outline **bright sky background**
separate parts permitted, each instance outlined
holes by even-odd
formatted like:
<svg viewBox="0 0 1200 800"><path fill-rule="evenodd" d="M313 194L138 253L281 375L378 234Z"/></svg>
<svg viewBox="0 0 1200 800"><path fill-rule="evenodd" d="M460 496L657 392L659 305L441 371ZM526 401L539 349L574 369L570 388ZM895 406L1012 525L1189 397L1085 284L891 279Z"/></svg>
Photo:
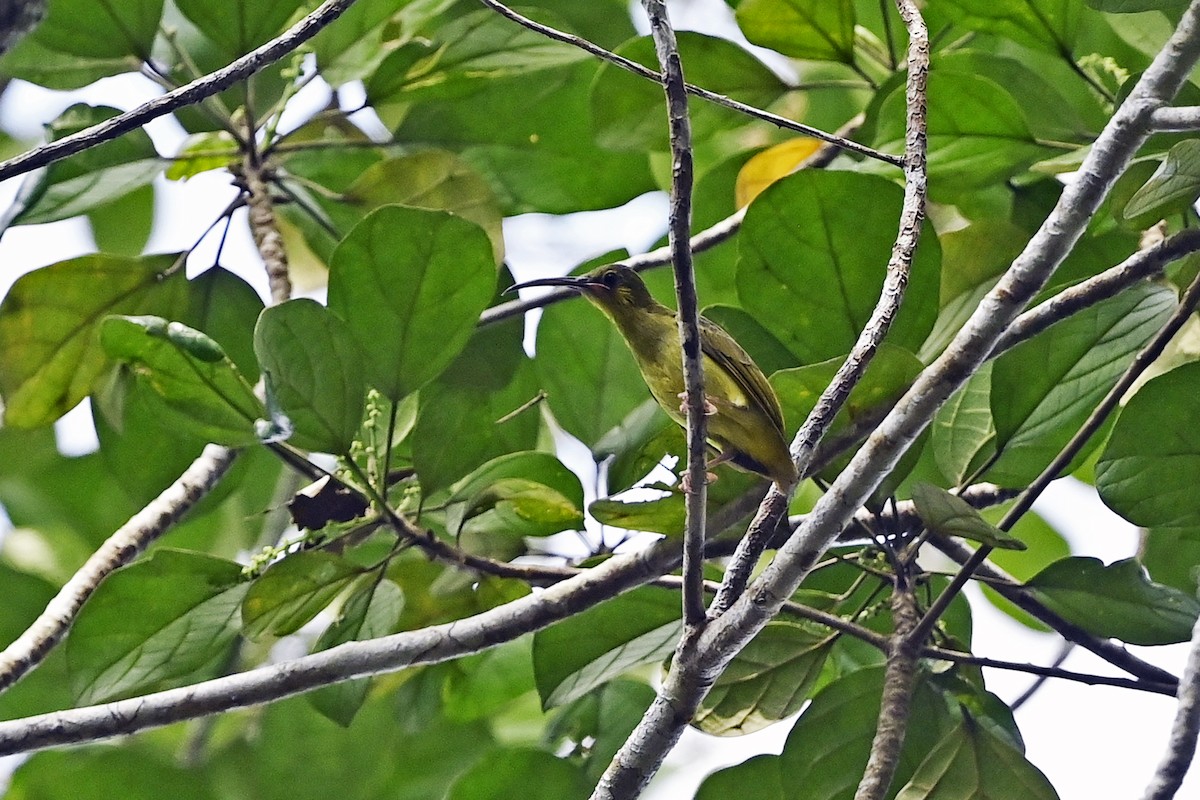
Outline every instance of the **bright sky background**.
<svg viewBox="0 0 1200 800"><path fill-rule="evenodd" d="M1017 712L1029 758L1047 774L1064 800L1140 797L1167 740L1175 704L1172 699L1120 689L1053 681ZM665 230L666 202L660 194L637 199L621 210L576 215L568 219L531 215L505 221L508 260L519 280L566 272L573 264L620 246L636 251L649 247ZM1102 506L1090 486L1059 480L1036 509L1070 540L1075 553L1098 556L1107 563L1136 553L1137 532ZM74 101L102 103L128 109L159 93L151 82L132 76L104 80L80 92L61 95L14 81L0 105L0 122L9 132L24 138L40 137L41 127ZM149 250L163 252L189 248L234 195L227 178L201 175L181 184L158 180L155 226ZM790 726L782 723L752 736L721 740L689 730L648 796L659 799L689 797L704 773L760 752L778 752ZM0 237L0 295L25 271L94 250L86 224L69 222L12 228ZM975 653L1047 664L1058 654L1057 638L1031 632L999 613L976 592L971 595L975 616ZM243 210L232 228L221 263L242 275L265 296L266 284L245 225ZM86 407L73 413L58 426L63 450L79 453L96 447ZM1008 701L1022 694L1032 676L987 670L989 688ZM147 126L161 154L174 155L185 135L171 120L159 119ZM1131 649L1141 657L1180 675L1186 646ZM693 3L691 14L676 14L677 21L712 31L713 14L727 10L723 2ZM1120 674L1086 652L1076 648L1063 666L1085 672ZM213 264L215 235L192 254L189 275ZM1194 769L1178 798L1200 798L1200 777ZM21 179L0 183L0 208L10 203ZM317 108L324 103L323 90L314 84L299 98ZM590 460L578 444L563 457L588 470Z"/></svg>

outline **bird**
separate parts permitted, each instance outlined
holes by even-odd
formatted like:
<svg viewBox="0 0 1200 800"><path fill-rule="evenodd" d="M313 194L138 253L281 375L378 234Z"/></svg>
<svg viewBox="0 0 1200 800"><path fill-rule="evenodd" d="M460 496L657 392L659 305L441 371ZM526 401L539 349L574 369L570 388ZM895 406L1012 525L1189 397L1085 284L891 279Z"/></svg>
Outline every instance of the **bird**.
<svg viewBox="0 0 1200 800"><path fill-rule="evenodd" d="M700 316L699 330L704 372L708 442L718 453L707 465L708 469L724 463L773 480L783 491L798 479L787 443L779 400L763 372L731 335L714 322ZM542 278L510 286L508 293L535 286L564 286L579 292L610 319L632 353L643 378L655 400L675 423L686 427L686 410L680 400L686 398L682 361L682 349L676 312L656 301L637 272L622 264L608 264L577 276Z"/></svg>

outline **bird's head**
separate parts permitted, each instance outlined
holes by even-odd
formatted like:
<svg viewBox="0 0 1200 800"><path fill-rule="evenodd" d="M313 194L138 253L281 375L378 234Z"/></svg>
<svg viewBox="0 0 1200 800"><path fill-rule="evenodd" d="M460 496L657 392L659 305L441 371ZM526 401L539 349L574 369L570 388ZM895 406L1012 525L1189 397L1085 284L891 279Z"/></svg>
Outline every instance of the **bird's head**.
<svg viewBox="0 0 1200 800"><path fill-rule="evenodd" d="M568 287L582 294L597 305L615 315L625 311L656 308L660 306L650 293L640 276L631 268L620 265L605 265L582 275L539 279L514 285L505 291L510 293L522 288L536 286L561 286Z"/></svg>

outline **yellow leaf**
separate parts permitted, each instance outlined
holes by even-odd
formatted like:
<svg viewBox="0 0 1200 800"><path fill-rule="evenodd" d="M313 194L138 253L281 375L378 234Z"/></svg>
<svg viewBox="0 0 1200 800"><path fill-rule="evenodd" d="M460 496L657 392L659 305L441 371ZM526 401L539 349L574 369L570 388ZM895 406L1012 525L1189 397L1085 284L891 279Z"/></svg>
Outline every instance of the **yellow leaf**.
<svg viewBox="0 0 1200 800"><path fill-rule="evenodd" d="M807 137L798 137L769 148L755 155L742 168L737 177L735 189L736 207L741 208L747 205L769 185L794 171L796 167L814 154L822 144L819 140Z"/></svg>

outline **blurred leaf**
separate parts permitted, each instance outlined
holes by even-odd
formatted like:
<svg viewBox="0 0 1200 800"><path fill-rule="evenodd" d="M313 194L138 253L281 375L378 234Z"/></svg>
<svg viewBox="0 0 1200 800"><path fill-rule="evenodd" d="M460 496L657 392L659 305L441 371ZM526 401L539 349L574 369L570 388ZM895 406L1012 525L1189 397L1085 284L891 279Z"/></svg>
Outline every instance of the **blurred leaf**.
<svg viewBox="0 0 1200 800"><path fill-rule="evenodd" d="M322 634L313 647L313 652L319 652L352 641L363 641L393 633L399 620L404 604L403 592L394 582L366 575L359 579L359 585L344 602L339 615ZM344 727L348 727L366 698L371 679L364 678L325 686L307 695L309 702L322 715Z"/></svg>
<svg viewBox="0 0 1200 800"><path fill-rule="evenodd" d="M726 800L731 797L736 797L740 800L785 800L788 796L782 782L780 756L763 754L752 757L734 766L718 770L710 774L704 779L695 796L695 800Z"/></svg>
<svg viewBox="0 0 1200 800"><path fill-rule="evenodd" d="M364 359L357 343L346 324L321 305L310 299L296 299L264 310L254 331L255 349L264 372L268 393L281 407L296 428L289 442L302 449L346 455L357 436L363 415L366 391Z"/></svg>
<svg viewBox="0 0 1200 800"><path fill-rule="evenodd" d="M586 694L635 666L658 662L673 652L681 626L679 600L675 593L648 587L633 590L566 619L534 634L533 657L537 687L544 709L563 705Z"/></svg>
<svg viewBox="0 0 1200 800"><path fill-rule="evenodd" d="M236 143L227 131L214 131L194 134L185 141L165 173L166 178L170 180L184 181L201 173L219 169L227 169L239 163L240 158Z"/></svg>
<svg viewBox="0 0 1200 800"><path fill-rule="evenodd" d="M1070 53L1077 37L1084 8L1082 3L1053 0L946 0L945 11L966 29L995 34L1056 55Z"/></svg>
<svg viewBox="0 0 1200 800"><path fill-rule="evenodd" d="M135 259L97 254L60 262L21 276L0 303L0 389L5 401L5 424L17 427L34 427L50 424L89 394L108 361L99 342L99 324L106 314L169 311L181 305L185 283L181 272L171 274L176 258L164 255Z"/></svg>
<svg viewBox="0 0 1200 800"><path fill-rule="evenodd" d="M76 216L108 203L150 183L162 170L162 162L148 134L141 128L115 139L103 143L29 174L24 181L13 204L4 214L0 229L9 225L51 222ZM54 142L119 114L116 108L78 103L68 108L47 126L48 140Z"/></svg>
<svg viewBox="0 0 1200 800"><path fill-rule="evenodd" d="M749 205L739 237L737 284L742 306L803 362L810 364L848 353L878 300L894 238L894 223L902 204L901 188L880 178L841 171L802 171L774 183ZM915 352L930 331L937 313L940 253L932 231L926 232L913 264L903 306L886 341ZM860 201L870 196L869 205Z"/></svg>
<svg viewBox="0 0 1200 800"><path fill-rule="evenodd" d="M1048 608L1092 634L1106 638L1116 638L1131 644L1158 645L1188 641L1200 610L1200 602L1193 595L1148 580L1142 566L1134 559L1125 559L1106 566L1099 559L1088 557L1072 557L1055 562L1028 581L1027 585Z"/></svg>
<svg viewBox="0 0 1200 800"><path fill-rule="evenodd" d="M1033 479L1048 465L1118 379L1138 352L1175 309L1176 297L1173 289L1145 282L1055 324L1033 338L1020 343L996 359L991 379L991 409L996 429L996 447L1002 452L998 462L986 473L986 479L1006 485L1019 486ZM1087 456L1082 451L1076 460Z"/></svg>
<svg viewBox="0 0 1200 800"><path fill-rule="evenodd" d="M270 567L250 585L241 606L244 634L251 639L257 639L265 635L284 636L295 632L309 622L337 596L362 574L363 570L350 562L330 553L312 550L288 555Z"/></svg>
<svg viewBox="0 0 1200 800"><path fill-rule="evenodd" d="M737 24L751 43L777 51L791 57L806 60L829 60L850 64L854 63L855 11L852 0L744 0L737 4Z"/></svg>
<svg viewBox="0 0 1200 800"><path fill-rule="evenodd" d="M1122 411L1096 467L1096 486L1106 505L1134 524L1149 527L1188 527L1200 525L1200 512L1194 504L1179 499L1190 497L1200 475L1200 431L1195 424L1200 388L1200 364L1191 362L1150 380L1131 398Z"/></svg>
<svg viewBox="0 0 1200 800"><path fill-rule="evenodd" d="M532 800L582 800L589 795L590 786L581 769L568 761L546 752L530 749L502 749L487 755L474 767L457 780L450 788L446 796L447 800L490 800L501 797L520 797Z"/></svg>
<svg viewBox="0 0 1200 800"><path fill-rule="evenodd" d="M98 587L72 626L65 645L76 702L85 705L177 686L209 675L237 634L236 615L247 589L239 564L198 553L163 549L114 573Z"/></svg>
<svg viewBox="0 0 1200 800"><path fill-rule="evenodd" d="M1190 208L1200 196L1200 140L1188 139L1175 144L1154 173L1129 200L1122 212L1126 219L1152 213L1163 217Z"/></svg>
<svg viewBox="0 0 1200 800"><path fill-rule="evenodd" d="M927 483L918 483L913 487L912 497L921 520L934 532L943 536L963 538L1001 549L1023 550L1027 548L1023 542L989 523L969 503L941 488Z"/></svg>
<svg viewBox="0 0 1200 800"><path fill-rule="evenodd" d="M64 751L49 751L37 753L15 770L7 794L27 800L50 800L68 795L75 800L102 800L116 796L134 800L159 796L169 796L178 800L216 800L221 796L210 780L197 774L196 770L187 769L155 747L140 739L121 747L95 746Z"/></svg>
<svg viewBox="0 0 1200 800"><path fill-rule="evenodd" d="M154 215L155 193L152 185L145 185L111 201L95 207L88 212L88 218L97 249L101 252L123 256L136 257L141 255L150 237Z"/></svg>
<svg viewBox="0 0 1200 800"><path fill-rule="evenodd" d="M578 478L551 453L526 452L499 456L451 486L451 495L446 501L448 530L469 542L472 536L502 534L509 538L546 536L563 530L582 529L583 490Z"/></svg>
<svg viewBox="0 0 1200 800"><path fill-rule="evenodd" d="M175 6L230 58L237 58L281 33L289 20L304 4L303 0L227 0L221 3L215 3L210 0L174 0Z"/></svg>
<svg viewBox="0 0 1200 800"><path fill-rule="evenodd" d="M345 237L332 256L329 284L329 308L344 319L366 354L369 381L390 399L398 400L437 376L464 347L495 288L496 276L491 245L482 228L450 213L388 205L371 213Z"/></svg>
<svg viewBox="0 0 1200 800"><path fill-rule="evenodd" d="M803 706L820 675L834 639L825 631L788 620L775 620L768 623L735 657L717 680L695 716L692 724L706 733L723 736L737 736L755 732L796 713Z"/></svg>
<svg viewBox="0 0 1200 800"><path fill-rule="evenodd" d="M109 316L101 325L101 341L108 354L129 367L129 379L143 381L159 402L159 423L165 425L178 424L193 433L218 443L235 446L258 443L254 424L266 414L252 388L213 339L178 322L168 322L160 317Z"/></svg>
<svg viewBox="0 0 1200 800"><path fill-rule="evenodd" d="M668 151L668 128L661 86L607 63L600 67L591 92L591 112L596 130L596 143L607 149L622 151ZM687 31L680 31L677 37L680 54L689 82L756 107L766 107L783 93L785 86L763 63L739 46L727 40ZM730 110L706 103L692 103L689 110L693 139L699 142L744 120ZM657 71L659 67L651 38L645 35L617 47L618 54Z"/></svg>
<svg viewBox="0 0 1200 800"><path fill-rule="evenodd" d="M482 652L452 662L449 674L443 686L442 697L445 707L444 711L448 718L462 722L491 717L518 697L532 692L534 684L531 654L532 637L527 635Z"/></svg>
<svg viewBox="0 0 1200 800"><path fill-rule="evenodd" d="M118 3L97 4L86 0L55 0L46 4L48 13L29 38L12 51L19 54L29 43L36 43L38 48L85 59L89 64L101 59L121 60L123 68L107 74L135 70L137 64L149 56L151 45L158 32L163 9L163 0L123 0ZM11 56L5 59L5 66L10 62Z"/></svg>
<svg viewBox="0 0 1200 800"><path fill-rule="evenodd" d="M394 0L358 0L335 20L326 26L310 41L322 78L335 88L350 82L367 78L379 64L386 54L383 30L398 9ZM409 3L410 8L420 4Z"/></svg>
<svg viewBox="0 0 1200 800"><path fill-rule="evenodd" d="M900 791L895 800L1006 800L1017 797L1033 800L1058 800L1058 795L1043 773L1009 743L965 714L960 726L951 731L931 750L907 784Z"/></svg>
<svg viewBox="0 0 1200 800"><path fill-rule="evenodd" d="M945 476L956 485L972 474L995 452L995 430L990 407L992 363L986 363L957 391L935 415L931 435L936 463Z"/></svg>
<svg viewBox="0 0 1200 800"><path fill-rule="evenodd" d="M1197 595L1197 584L1200 579L1200 531L1195 528L1154 528L1147 532L1144 539L1141 561L1153 582L1173 587L1193 596Z"/></svg>

